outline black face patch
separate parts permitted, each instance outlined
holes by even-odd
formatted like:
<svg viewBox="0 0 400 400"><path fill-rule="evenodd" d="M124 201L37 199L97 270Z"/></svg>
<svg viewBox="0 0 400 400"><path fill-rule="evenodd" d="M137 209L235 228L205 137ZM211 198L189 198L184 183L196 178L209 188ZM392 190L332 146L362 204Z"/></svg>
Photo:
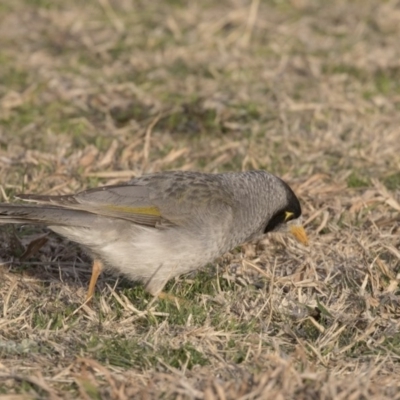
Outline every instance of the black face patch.
<svg viewBox="0 0 400 400"><path fill-rule="evenodd" d="M300 203L298 199L290 187L283 181L281 181L285 187L287 201L285 206L275 213L269 221L264 230L264 233L270 232L276 229L280 225L290 220L299 218L301 215L301 208ZM288 213L292 214L288 218Z"/></svg>
<svg viewBox="0 0 400 400"><path fill-rule="evenodd" d="M284 223L286 218L286 210L281 210L273 216L268 223L264 231L264 235L265 234L269 232L274 231L276 227Z"/></svg>

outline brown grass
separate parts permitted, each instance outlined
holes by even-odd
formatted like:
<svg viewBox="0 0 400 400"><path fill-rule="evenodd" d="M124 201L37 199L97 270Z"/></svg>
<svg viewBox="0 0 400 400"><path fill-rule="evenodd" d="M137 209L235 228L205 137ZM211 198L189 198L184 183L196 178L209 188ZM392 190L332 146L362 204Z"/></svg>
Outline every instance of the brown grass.
<svg viewBox="0 0 400 400"><path fill-rule="evenodd" d="M306 249L286 237L268 236L262 243L245 245L195 275L171 281L167 290L186 300L180 305L149 298L141 288L114 276L101 276L93 306L82 305L90 273L89 258L76 246L40 227L0 227L0 399L62 398L105 399L155 398L200 399L400 399L400 117L400 9L397 1L363 0L326 2L306 0L258 1L225 0L216 2L102 0L83 2L17 1L0 3L0 193L3 201L12 201L15 192L64 194L95 186L119 182L141 173L171 169L219 171L261 168L277 173L290 183L302 201L311 247Z"/></svg>

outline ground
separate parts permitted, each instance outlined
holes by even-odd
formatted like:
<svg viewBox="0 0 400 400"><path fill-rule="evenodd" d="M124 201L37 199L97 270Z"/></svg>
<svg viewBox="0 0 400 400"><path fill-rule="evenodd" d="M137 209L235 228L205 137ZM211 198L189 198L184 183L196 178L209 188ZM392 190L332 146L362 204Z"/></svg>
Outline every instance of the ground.
<svg viewBox="0 0 400 400"><path fill-rule="evenodd" d="M65 194L104 184L114 184L146 172L175 169L214 172L263 168L279 175L291 185L301 200L310 246L306 248L289 237L271 233L260 243L243 245L195 274L170 281L166 290L183 300L175 303L151 298L141 287L112 274L101 275L92 304L83 305L90 274L90 259L81 248L39 226L0 227L0 399L234 399L399 399L400 383L400 2L393 0L316 1L308 0L133 1L125 0L72 1L15 0L0 2L0 198L10 203L17 192Z"/></svg>

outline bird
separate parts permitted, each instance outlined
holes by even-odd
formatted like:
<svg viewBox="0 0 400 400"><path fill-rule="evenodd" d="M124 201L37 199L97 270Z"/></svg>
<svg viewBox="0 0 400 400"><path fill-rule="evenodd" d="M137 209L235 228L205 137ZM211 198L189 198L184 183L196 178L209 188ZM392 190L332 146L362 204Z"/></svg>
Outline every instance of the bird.
<svg viewBox="0 0 400 400"><path fill-rule="evenodd" d="M253 170L240 172L206 173L191 171L167 171L142 175L122 184L97 187L69 195L54 196L33 194L20 194L15 197L26 203L0 203L0 224L41 224L60 235L83 246L93 256L92 272L86 298L87 302L93 297L97 280L103 269L115 270L131 280L141 282L151 295L162 297L164 286L169 279L198 269L241 244L260 239L269 232L290 232L301 243L308 246L308 237L302 225L302 212L300 202L289 185L280 178L264 170Z"/></svg>

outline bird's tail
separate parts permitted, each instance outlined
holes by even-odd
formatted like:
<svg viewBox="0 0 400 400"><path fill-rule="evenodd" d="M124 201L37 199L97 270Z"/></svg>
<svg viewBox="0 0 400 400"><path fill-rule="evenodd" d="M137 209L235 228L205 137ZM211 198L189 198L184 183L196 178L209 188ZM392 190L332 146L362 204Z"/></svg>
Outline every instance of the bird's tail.
<svg viewBox="0 0 400 400"><path fill-rule="evenodd" d="M0 203L0 224L6 224L10 223L17 224L40 224L54 226L76 226L85 227L90 226L97 217L96 215L86 211L74 210L58 206L54 206L30 204L10 204Z"/></svg>

